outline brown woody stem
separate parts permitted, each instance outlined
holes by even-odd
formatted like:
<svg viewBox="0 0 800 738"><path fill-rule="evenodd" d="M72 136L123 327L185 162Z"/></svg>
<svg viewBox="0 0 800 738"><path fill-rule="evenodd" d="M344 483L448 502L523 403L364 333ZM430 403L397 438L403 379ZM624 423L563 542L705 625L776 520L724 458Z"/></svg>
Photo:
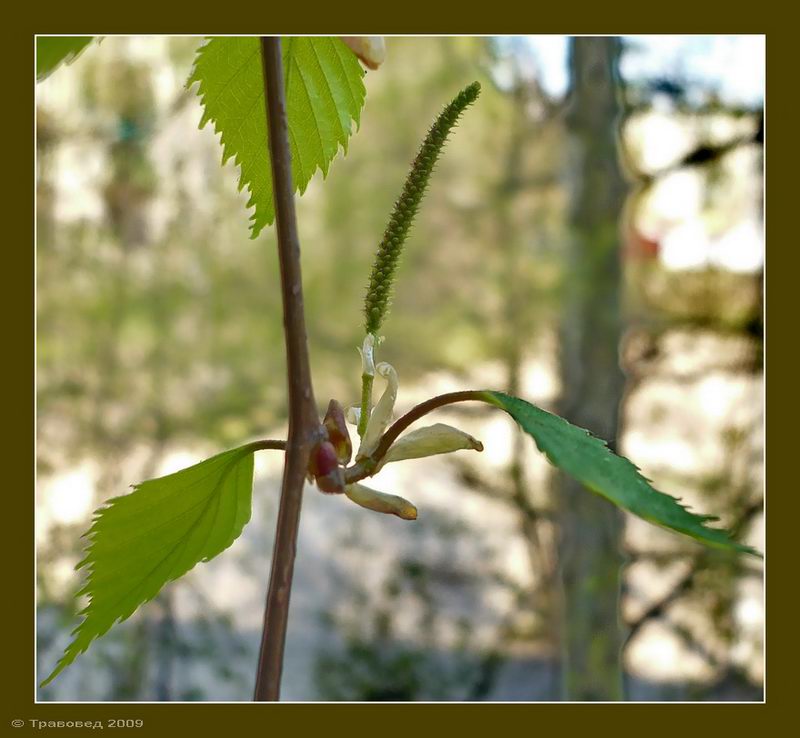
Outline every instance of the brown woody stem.
<svg viewBox="0 0 800 738"><path fill-rule="evenodd" d="M303 487L311 448L320 436L321 428L315 402L310 370L304 314L299 244L294 204L280 38L264 36L261 40L261 54L264 77L269 149L272 173L283 308L288 380L289 421L283 480L263 626L254 699L258 701L275 701L279 699L283 657Z"/></svg>

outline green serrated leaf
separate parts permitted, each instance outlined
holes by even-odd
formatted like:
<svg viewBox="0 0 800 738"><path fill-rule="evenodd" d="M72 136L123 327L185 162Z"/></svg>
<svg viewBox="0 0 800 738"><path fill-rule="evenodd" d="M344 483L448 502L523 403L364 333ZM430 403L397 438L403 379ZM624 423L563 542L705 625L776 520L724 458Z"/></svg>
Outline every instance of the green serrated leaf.
<svg viewBox="0 0 800 738"><path fill-rule="evenodd" d="M94 37L90 36L83 37L59 36L37 36L36 45L37 81L41 81L51 74L55 69L63 63L70 63L87 47Z"/></svg>
<svg viewBox="0 0 800 738"><path fill-rule="evenodd" d="M342 41L334 37L310 38L287 37L282 40L282 53L292 169L295 188L302 194L317 169L321 169L325 177L340 145L346 153L352 120L358 125L366 93L363 81L364 73L355 56ZM238 189L247 188L251 196L246 206L255 208L251 218L251 237L255 238L263 228L274 221L274 209L265 110L263 77L259 38L214 37L199 49L188 84L199 83L198 90L204 109L200 128L212 120L215 132L221 133L223 164L232 157L241 170Z"/></svg>
<svg viewBox="0 0 800 738"><path fill-rule="evenodd" d="M656 490L630 461L611 452L605 442L593 436L586 430L576 426L523 400L498 392L485 392L487 401L503 409L531 436L550 462L614 504L652 523L687 535L710 546L761 556L755 549L732 540L726 531L707 526L716 517L692 513L675 498Z"/></svg>
<svg viewBox="0 0 800 738"><path fill-rule="evenodd" d="M154 598L166 583L180 577L200 562L210 560L232 544L250 518L254 445L250 444L220 454L181 471L136 485L133 492L110 500L97 511L92 525L85 535L89 540L86 557L75 568L86 567L88 571L86 583L77 595L89 595L89 604L82 612L84 619L73 632L74 638L55 668L42 685L49 683L97 638L109 630L115 623L126 619L142 604Z"/></svg>

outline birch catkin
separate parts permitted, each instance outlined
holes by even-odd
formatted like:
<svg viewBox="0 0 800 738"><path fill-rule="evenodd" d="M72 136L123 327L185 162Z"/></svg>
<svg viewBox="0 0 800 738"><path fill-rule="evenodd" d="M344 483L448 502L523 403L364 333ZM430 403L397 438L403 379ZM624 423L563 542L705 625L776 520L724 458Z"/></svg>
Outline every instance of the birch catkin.
<svg viewBox="0 0 800 738"><path fill-rule="evenodd" d="M465 109L476 100L480 92L480 84L475 82L465 88L444 108L430 129L411 167L400 196L396 202L378 250L371 274L364 305L366 334L377 334L388 311L392 283L401 251L428 184L432 171L450 132Z"/></svg>

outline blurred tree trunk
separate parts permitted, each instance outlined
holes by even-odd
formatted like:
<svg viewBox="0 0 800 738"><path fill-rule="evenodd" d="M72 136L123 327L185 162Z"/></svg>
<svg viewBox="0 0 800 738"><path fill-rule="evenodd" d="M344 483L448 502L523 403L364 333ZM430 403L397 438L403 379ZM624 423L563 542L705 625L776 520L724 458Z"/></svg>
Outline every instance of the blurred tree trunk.
<svg viewBox="0 0 800 738"><path fill-rule="evenodd" d="M570 52L571 96L566 119L568 134L568 179L570 232L561 336L562 412L570 421L615 444L624 380L617 355L621 332L620 300L621 286L619 223L626 188L617 157L617 134L619 122L618 80L619 38L572 38ZM559 554L564 613L562 642L565 698L575 701L622 699L621 634L618 611L622 556L619 546L623 520L615 507L572 480L562 479Z"/></svg>

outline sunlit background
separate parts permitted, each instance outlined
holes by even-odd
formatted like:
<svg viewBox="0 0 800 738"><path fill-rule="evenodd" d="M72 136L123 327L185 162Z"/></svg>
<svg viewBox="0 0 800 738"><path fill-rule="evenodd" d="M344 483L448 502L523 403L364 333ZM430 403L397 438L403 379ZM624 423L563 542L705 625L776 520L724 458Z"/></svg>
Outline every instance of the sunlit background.
<svg viewBox="0 0 800 738"><path fill-rule="evenodd" d="M361 304L371 260L409 163L435 114L462 86L479 79L484 91L451 138L406 248L380 356L400 373L399 412L440 391L484 387L511 391L612 439L661 488L734 529L739 538L763 550L763 135L764 39L760 36L639 36L599 39L550 37L387 38L387 61L366 76L367 102L347 156L337 158L325 182L318 175L298 204L311 353L317 401L356 402L360 391ZM81 539L96 506L142 479L165 474L252 438L285 436L285 368L274 229L251 241L235 166L220 167L221 149L211 127L198 131L201 105L184 84L201 39L192 37L107 37L37 86L38 671L49 673L78 621ZM465 404L437 415L482 439L486 449L388 466L373 486L411 498L421 513L413 524L306 489L281 695L287 700L761 700L763 676L763 570L760 561L731 558L618 512L581 489L577 497L503 414ZM92 646L38 697L43 700L251 700L281 473L281 453L258 453L253 516L241 539L215 561L200 565ZM610 577L590 570L605 561ZM606 654L621 653L620 668Z"/></svg>

